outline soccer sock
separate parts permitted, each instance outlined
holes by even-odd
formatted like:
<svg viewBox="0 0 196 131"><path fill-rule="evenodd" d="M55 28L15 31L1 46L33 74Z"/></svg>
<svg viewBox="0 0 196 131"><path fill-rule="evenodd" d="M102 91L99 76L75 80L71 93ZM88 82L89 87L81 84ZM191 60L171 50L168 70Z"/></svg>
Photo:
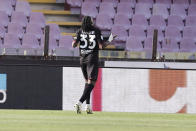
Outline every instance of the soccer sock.
<svg viewBox="0 0 196 131"><path fill-rule="evenodd" d="M85 86L85 88L81 97L79 101L82 103L86 100L87 100L88 97L89 99L89 103L90 101L90 97L89 97L92 90L93 90L94 86L93 84L87 84L87 86Z"/></svg>

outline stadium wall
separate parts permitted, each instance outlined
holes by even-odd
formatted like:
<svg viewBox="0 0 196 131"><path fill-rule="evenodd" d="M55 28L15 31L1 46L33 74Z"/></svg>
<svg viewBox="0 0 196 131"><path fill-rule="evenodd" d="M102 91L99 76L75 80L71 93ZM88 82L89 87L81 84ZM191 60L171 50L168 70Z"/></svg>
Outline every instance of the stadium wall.
<svg viewBox="0 0 196 131"><path fill-rule="evenodd" d="M95 88L92 94L92 100L93 110L100 111L123 112L137 112L160 113L196 113L196 71L192 70L172 70L150 69L131 69L109 68L101 68L99 74L99 78ZM80 68L76 67L63 67L63 110L73 110L73 106L79 98L83 90L84 86L84 82L82 74Z"/></svg>
<svg viewBox="0 0 196 131"><path fill-rule="evenodd" d="M16 66L0 66L0 109L42 109L46 110L50 109L55 110L61 110L62 108L62 67L39 66L18 66L14 65Z"/></svg>

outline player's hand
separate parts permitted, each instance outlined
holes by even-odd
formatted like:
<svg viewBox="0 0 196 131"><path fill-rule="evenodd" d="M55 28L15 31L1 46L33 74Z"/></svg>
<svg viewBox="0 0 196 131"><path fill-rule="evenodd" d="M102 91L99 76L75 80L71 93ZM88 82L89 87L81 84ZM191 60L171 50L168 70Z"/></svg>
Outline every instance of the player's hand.
<svg viewBox="0 0 196 131"><path fill-rule="evenodd" d="M113 36L112 32L108 39L108 42L111 42L118 36L116 35Z"/></svg>

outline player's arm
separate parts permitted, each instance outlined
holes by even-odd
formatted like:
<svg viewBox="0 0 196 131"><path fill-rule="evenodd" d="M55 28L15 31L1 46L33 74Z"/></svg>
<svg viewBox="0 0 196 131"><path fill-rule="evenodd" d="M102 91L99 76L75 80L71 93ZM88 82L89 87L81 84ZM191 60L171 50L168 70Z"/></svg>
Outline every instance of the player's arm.
<svg viewBox="0 0 196 131"><path fill-rule="evenodd" d="M101 48L99 49L104 49L111 44L111 43L117 36L118 35L113 36L111 33L107 41L101 43L100 46Z"/></svg>
<svg viewBox="0 0 196 131"><path fill-rule="evenodd" d="M72 47L74 48L78 46L79 46L80 40L80 30L78 31L77 31L76 35L77 33L76 37L73 38Z"/></svg>

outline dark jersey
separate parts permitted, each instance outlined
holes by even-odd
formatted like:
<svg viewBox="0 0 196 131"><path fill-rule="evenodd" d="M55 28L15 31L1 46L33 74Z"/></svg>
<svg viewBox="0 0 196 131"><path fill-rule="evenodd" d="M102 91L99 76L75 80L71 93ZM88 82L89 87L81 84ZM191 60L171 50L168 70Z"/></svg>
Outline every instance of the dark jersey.
<svg viewBox="0 0 196 131"><path fill-rule="evenodd" d="M88 32L84 32L80 29L77 33L77 37L76 42L79 42L80 44L79 48L80 52L80 54L82 61L89 61L90 59L94 59L94 60L98 59L98 53L99 47L99 43L102 44L103 42L103 37L101 35L101 31L97 28L93 28L92 30Z"/></svg>

